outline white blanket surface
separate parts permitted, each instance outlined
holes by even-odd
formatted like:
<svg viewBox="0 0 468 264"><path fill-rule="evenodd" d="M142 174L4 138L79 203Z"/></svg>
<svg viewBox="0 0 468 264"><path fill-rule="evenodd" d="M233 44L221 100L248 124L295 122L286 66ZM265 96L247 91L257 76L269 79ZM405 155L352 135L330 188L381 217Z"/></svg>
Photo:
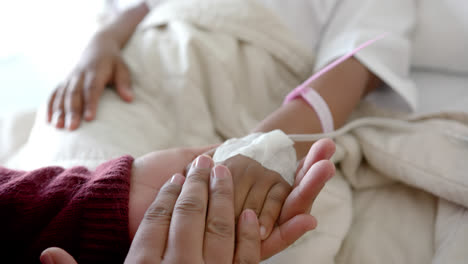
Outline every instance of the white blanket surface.
<svg viewBox="0 0 468 264"><path fill-rule="evenodd" d="M142 24L125 49L124 56L131 70L135 100L132 104L123 103L113 91L107 90L100 101L97 121L85 124L76 132L59 131L45 124L45 108L39 109L34 125L30 114L24 114L0 121L0 161L2 165L25 170L43 166L58 165L64 166L85 165L92 168L109 159L124 154L139 156L155 150L178 146L214 144L229 138L245 136L261 120L279 106L285 95L311 73L314 61L306 49L299 44L275 16L254 1L220 0L180 0L170 1L152 12ZM318 218L319 226L293 246L264 263L465 263L468 258L468 210L468 179L465 161L468 156L468 113L441 113L430 116L406 117L385 113L368 106L361 106L352 117L360 123L335 137L338 149L335 159L338 168L336 176L326 186L318 198L311 213Z"/></svg>

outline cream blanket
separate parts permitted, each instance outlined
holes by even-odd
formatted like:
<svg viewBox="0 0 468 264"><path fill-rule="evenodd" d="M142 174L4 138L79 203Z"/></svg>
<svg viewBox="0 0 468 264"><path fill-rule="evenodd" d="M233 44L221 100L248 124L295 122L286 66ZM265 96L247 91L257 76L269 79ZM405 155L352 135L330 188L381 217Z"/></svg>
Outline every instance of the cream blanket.
<svg viewBox="0 0 468 264"><path fill-rule="evenodd" d="M28 139L16 132L18 127L31 128L30 115L2 122L0 162L12 168L30 169L48 165L70 166L79 164L93 167L106 160L124 154L139 156L158 149L186 145L203 145L217 143L228 138L245 136L258 122L279 106L285 95L311 73L313 59L274 15L252 0L180 0L170 1L152 12L139 28L123 52L132 72L135 103L129 104L122 102L113 91L107 90L102 97L96 122L87 123L74 133L58 131L45 124L45 108L40 109ZM320 195L313 210L319 221L319 227L294 246L265 262L271 263L462 263L468 256L465 248L468 236L468 179L463 159L468 156L468 115L454 113L390 121L373 109L362 109L356 112L355 118L376 115L378 119L359 124L346 133L336 137L339 151L335 157L339 170Z"/></svg>

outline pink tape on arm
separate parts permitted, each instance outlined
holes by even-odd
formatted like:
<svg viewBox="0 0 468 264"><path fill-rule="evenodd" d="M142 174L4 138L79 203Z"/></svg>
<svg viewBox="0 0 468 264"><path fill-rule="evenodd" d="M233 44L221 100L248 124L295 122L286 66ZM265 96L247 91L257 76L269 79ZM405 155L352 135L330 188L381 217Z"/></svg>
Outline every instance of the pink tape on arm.
<svg viewBox="0 0 468 264"><path fill-rule="evenodd" d="M302 84L296 88L290 93L286 97L283 105L288 103L296 98L301 97L314 109L321 123L322 127L323 133L328 133L334 131L334 124L333 117L327 103L325 101L320 95L320 94L310 87L313 81L314 81L326 73L354 55L361 50L379 40L385 37L389 33L385 33L377 37L362 44L352 51L322 69L307 80Z"/></svg>

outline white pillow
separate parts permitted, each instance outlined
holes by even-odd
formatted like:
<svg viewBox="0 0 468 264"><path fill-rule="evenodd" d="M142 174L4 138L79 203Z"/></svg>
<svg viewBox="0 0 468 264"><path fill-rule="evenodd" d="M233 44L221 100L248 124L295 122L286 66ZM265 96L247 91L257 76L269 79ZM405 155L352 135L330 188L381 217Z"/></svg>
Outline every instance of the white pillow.
<svg viewBox="0 0 468 264"><path fill-rule="evenodd" d="M468 1L464 0L422 0L418 2L417 22L413 42L413 66L437 70L454 72L459 73L468 73Z"/></svg>

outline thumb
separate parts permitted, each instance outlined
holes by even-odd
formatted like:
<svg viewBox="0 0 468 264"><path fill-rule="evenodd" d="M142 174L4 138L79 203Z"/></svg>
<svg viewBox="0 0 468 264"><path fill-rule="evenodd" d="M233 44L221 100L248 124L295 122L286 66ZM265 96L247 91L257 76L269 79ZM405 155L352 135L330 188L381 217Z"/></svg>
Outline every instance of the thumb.
<svg viewBox="0 0 468 264"><path fill-rule="evenodd" d="M115 69L114 82L117 92L122 99L127 102L131 102L133 99L133 93L131 87L131 81L130 72L124 61L120 59L116 62Z"/></svg>
<svg viewBox="0 0 468 264"><path fill-rule="evenodd" d="M317 220L313 216L306 214L301 214L296 216L284 223L274 229L270 236L266 240L262 242L261 248L261 252L262 260L269 258L285 249L291 245L302 236L306 233L316 228L317 224Z"/></svg>
<svg viewBox="0 0 468 264"><path fill-rule="evenodd" d="M64 250L60 248L52 247L43 251L40 257L40 260L42 264L77 264L77 263L73 257Z"/></svg>
<svg viewBox="0 0 468 264"><path fill-rule="evenodd" d="M318 141L313 144L310 149L307 155L301 162L298 167L298 170L296 171L295 186L299 185L302 180L311 167L316 163L322 160L330 160L334 154L336 150L335 143L330 139L326 138Z"/></svg>

